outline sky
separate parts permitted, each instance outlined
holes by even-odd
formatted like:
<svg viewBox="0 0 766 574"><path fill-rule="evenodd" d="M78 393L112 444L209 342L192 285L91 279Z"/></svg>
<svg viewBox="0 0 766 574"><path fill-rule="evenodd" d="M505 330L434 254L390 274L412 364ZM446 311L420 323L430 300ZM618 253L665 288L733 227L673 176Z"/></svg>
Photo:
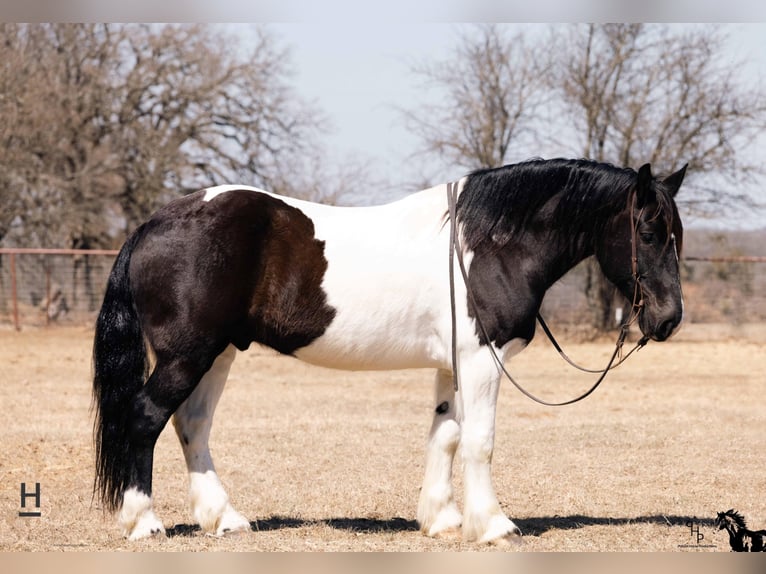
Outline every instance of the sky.
<svg viewBox="0 0 766 574"><path fill-rule="evenodd" d="M412 156L418 145L417 137L405 129L398 107L410 107L434 95L423 93L410 69L414 62L443 60L451 54L459 27L456 23L383 22L338 20L320 23L305 22L268 25L292 52L293 82L299 94L317 103L329 118L333 129L325 141L335 162L352 158L368 163L373 180L380 182L380 188L355 202L380 202L393 200L413 191L418 175L434 171L416 163ZM747 62L741 71L741 81L755 83L760 75L766 86L766 23L753 24L727 24L730 34L730 58ZM764 212L745 211L733 214L730 218L703 224L714 226L763 227ZM463 176L466 168L456 165L453 171L444 171L443 182ZM539 156L550 157L551 150L531 150L527 157ZM759 186L752 192L760 202L766 202L766 195Z"/></svg>
<svg viewBox="0 0 766 574"><path fill-rule="evenodd" d="M317 102L330 119L333 128L327 145L341 162L346 157L368 162L377 180L385 180L390 188L387 194L402 195L396 188L418 171L408 164L417 144L415 136L406 130L397 109L423 100L428 96L419 91L416 78L409 70L414 61L443 59L449 52L455 37L455 25L414 23L380 24L367 22L353 25L335 23L319 26L311 23L270 25L291 48L296 72L294 82L299 93ZM459 174L445 174L445 178L459 176Z"/></svg>
<svg viewBox="0 0 766 574"><path fill-rule="evenodd" d="M418 173L433 172L415 164L411 157L418 140L405 129L397 109L434 95L421 93L410 69L412 62L445 59L455 42L455 30L459 23L472 21L535 22L748 22L752 24L730 24L732 57L740 56L749 63L740 71L744 81L755 81L756 76L766 79L766 3L749 0L597 0L537 0L523 3L506 0L392 0L369 2L361 0L179 0L117 2L113 0L31 0L21 3L10 0L0 0L0 13L6 21L48 21L195 22L238 23L246 33L247 23L258 22L272 28L290 50L294 87L301 96L315 102L329 119L334 131L324 140L335 161L354 159L369 165L372 179L381 182L373 195L377 201L390 201L412 191ZM764 226L766 207L755 215L739 214L735 220L717 222L722 226L733 225ZM760 182L750 192L766 206L766 182ZM464 175L463 167L444 173L443 181ZM546 155L545 150L530 150L529 157ZM764 156L760 147L766 147L766 138L754 153Z"/></svg>

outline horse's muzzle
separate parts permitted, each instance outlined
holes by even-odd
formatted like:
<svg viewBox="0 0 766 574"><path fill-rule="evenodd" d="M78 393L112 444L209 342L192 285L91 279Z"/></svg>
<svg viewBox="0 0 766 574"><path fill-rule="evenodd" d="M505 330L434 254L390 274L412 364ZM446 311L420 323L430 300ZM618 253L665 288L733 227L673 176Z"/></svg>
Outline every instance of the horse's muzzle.
<svg viewBox="0 0 766 574"><path fill-rule="evenodd" d="M646 316L642 316L640 321L641 331L653 341L662 342L667 340L678 331L683 319L683 312L679 311L668 317L667 315L657 320L653 320Z"/></svg>
<svg viewBox="0 0 766 574"><path fill-rule="evenodd" d="M654 332L654 334L651 338L656 341L661 342L667 340L675 332L676 328L680 325L680 321L672 319L661 322L658 326Z"/></svg>

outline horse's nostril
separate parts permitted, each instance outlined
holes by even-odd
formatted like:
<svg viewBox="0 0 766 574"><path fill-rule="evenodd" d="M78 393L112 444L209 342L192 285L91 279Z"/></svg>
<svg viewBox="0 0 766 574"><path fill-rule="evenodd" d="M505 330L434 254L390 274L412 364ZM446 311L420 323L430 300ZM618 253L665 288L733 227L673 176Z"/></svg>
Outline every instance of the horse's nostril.
<svg viewBox="0 0 766 574"><path fill-rule="evenodd" d="M660 324L656 332L657 339L660 341L663 341L670 337L674 330L676 325L676 321L672 320L667 320Z"/></svg>

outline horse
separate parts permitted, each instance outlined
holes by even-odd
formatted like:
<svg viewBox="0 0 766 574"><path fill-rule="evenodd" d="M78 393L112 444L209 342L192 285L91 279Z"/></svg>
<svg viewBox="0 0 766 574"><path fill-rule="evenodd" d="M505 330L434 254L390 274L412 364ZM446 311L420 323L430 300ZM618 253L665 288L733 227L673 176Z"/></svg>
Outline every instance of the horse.
<svg viewBox="0 0 766 574"><path fill-rule="evenodd" d="M629 299L640 293L638 324L644 336L657 342L669 339L683 319L683 305L678 261L684 230L674 201L687 166L664 178L653 177L649 163L637 170L581 159L535 159L516 164L471 172L454 183L438 185L381 206L335 207L281 196L253 187L223 184L172 200L130 234L115 260L95 327L93 366L95 468L94 495L106 513L116 513L124 536L133 540L165 533L164 525L152 508L152 470L155 441L171 417L187 463L192 516L203 532L217 535L251 528L247 519L232 507L207 447L214 412L236 353L256 343L316 365L347 370L435 369L434 411L426 445L424 477L417 506L418 527L427 537L461 533L465 541L504 544L522 533L501 508L490 477L500 373L488 352L490 348L504 361L525 348L535 335L535 318L547 289L582 259L594 255L607 278ZM448 261L454 248L449 239L453 223L458 233L468 282L453 270L451 290ZM464 504L460 512L452 487L453 458L460 445L464 465ZM447 187L456 191L455 221L450 220ZM457 361L451 361L451 324L454 318ZM451 376L459 371L461 385L456 389Z"/></svg>
<svg viewBox="0 0 766 574"><path fill-rule="evenodd" d="M733 509L727 511L718 513L715 523L719 530L726 529L729 536L729 541L732 552L762 552L766 551L766 545L763 543L766 538L766 530L752 531L747 528L744 517Z"/></svg>

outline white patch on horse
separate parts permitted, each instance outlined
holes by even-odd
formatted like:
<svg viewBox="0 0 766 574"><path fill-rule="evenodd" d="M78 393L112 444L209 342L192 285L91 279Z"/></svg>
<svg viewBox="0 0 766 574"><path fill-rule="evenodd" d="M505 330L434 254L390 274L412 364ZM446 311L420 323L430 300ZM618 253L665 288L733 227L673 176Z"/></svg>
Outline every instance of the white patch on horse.
<svg viewBox="0 0 766 574"><path fill-rule="evenodd" d="M218 536L222 536L230 532L247 531L251 529L250 522L242 515L233 508L215 470L209 470L203 473L190 471L190 497L194 520L198 523L204 532Z"/></svg>
<svg viewBox="0 0 766 574"><path fill-rule="evenodd" d="M501 508L491 482L491 463L494 446L495 426L495 414L500 383L500 372L486 349L477 342L474 351L463 349L462 381L457 394L458 404L457 419L461 427L460 443L464 469L464 490L463 535L465 539L483 542L508 539L520 534L520 530L505 514ZM500 358L506 358L508 352L522 346L517 338L500 350Z"/></svg>
<svg viewBox="0 0 766 574"><path fill-rule="evenodd" d="M124 494L122 507L119 514L118 521L124 536L131 540L137 540L157 534L165 535L165 530L163 525L152 509L152 502L150 497L134 488L129 488Z"/></svg>
<svg viewBox="0 0 766 574"><path fill-rule="evenodd" d="M417 367L449 368L450 315L447 260L449 228L437 214L446 212L446 186L442 185L409 196L397 202L379 207L337 209L333 211L306 209L306 213L314 222L317 238L324 241L328 266L322 285L330 306L336 309L336 317L322 337L294 353L302 360L328 367L355 370L394 369ZM367 289L359 290L358 285L366 285ZM465 300L464 291L457 298Z"/></svg>
<svg viewBox="0 0 766 574"><path fill-rule="evenodd" d="M451 371L442 369L436 371L435 390L435 400L436 408L427 444L425 470L417 511L417 518L421 531L430 537L457 530L462 523L462 515L455 501L452 483L453 460L460 441L460 426L456 418L455 395Z"/></svg>
<svg viewBox="0 0 766 574"><path fill-rule="evenodd" d="M236 348L230 345L215 361L193 392L179 408L173 416L173 423L184 453L190 480L190 499L192 515L203 531L220 536L231 531L250 530L250 524L246 518L232 508L227 494L216 473L210 452L208 443L214 412L223 390L232 363L236 355Z"/></svg>

